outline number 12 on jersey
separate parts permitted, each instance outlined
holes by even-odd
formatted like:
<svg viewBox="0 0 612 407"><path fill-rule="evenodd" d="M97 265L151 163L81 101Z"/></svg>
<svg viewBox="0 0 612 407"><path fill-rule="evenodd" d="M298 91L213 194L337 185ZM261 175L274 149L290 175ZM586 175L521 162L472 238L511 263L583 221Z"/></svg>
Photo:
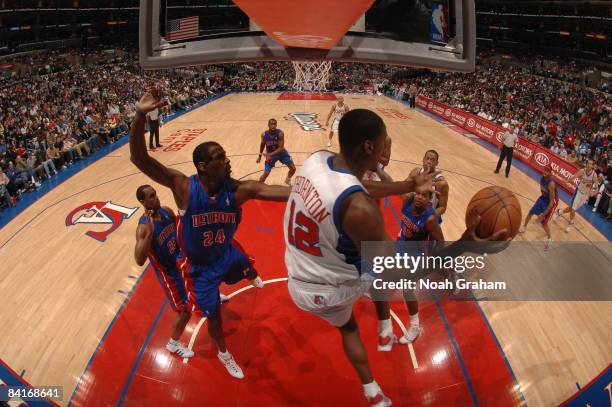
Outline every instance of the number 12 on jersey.
<svg viewBox="0 0 612 407"><path fill-rule="evenodd" d="M319 244L319 227L317 223L300 211L295 214L295 201L292 200L290 206L290 215L288 225L288 240L290 244L303 251L311 255L321 257L322 253Z"/></svg>

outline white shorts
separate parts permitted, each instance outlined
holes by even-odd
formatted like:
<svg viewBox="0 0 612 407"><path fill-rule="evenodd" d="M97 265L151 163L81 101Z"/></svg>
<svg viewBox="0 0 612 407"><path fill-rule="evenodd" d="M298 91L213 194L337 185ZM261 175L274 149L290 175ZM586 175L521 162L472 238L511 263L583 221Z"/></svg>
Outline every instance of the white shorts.
<svg viewBox="0 0 612 407"><path fill-rule="evenodd" d="M340 120L336 119L334 119L333 123L332 121L331 132L337 133L338 131L339 124Z"/></svg>
<svg viewBox="0 0 612 407"><path fill-rule="evenodd" d="M588 202L589 198L589 193L583 193L581 192L577 189L572 200L571 204L571 208L575 210L577 210L582 206Z"/></svg>
<svg viewBox="0 0 612 407"><path fill-rule="evenodd" d="M288 283L289 292L294 302L300 309L314 314L325 320L335 327L340 327L345 325L349 320L352 313L353 305L363 294L371 286L371 282L365 282L359 279L352 284L347 284L340 286L335 286L324 284L318 284L308 283L289 278Z"/></svg>

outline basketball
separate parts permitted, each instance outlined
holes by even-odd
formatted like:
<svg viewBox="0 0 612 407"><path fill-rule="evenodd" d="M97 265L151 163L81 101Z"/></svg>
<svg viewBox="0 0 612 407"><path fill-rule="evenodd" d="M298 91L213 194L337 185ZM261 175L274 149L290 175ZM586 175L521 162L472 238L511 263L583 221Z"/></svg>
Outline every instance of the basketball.
<svg viewBox="0 0 612 407"><path fill-rule="evenodd" d="M473 196L468 205L466 212L466 219L472 208L476 208L478 213L481 217L481 221L476 231L477 236L481 238L485 238L502 229L507 229L512 239L518 232L522 218L521 208L518 200L512 192L505 188L497 186L492 186L482 189Z"/></svg>

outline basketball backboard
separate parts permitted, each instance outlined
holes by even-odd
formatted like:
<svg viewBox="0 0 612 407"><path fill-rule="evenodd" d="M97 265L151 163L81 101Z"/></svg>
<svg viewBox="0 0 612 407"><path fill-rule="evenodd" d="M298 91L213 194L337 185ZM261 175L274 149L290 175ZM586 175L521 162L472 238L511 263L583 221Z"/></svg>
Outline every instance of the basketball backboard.
<svg viewBox="0 0 612 407"><path fill-rule="evenodd" d="M233 3L228 0L140 0L140 64L145 69L158 69L192 65L269 60L366 62L431 68L455 71L470 71L475 68L475 0L237 0Z"/></svg>

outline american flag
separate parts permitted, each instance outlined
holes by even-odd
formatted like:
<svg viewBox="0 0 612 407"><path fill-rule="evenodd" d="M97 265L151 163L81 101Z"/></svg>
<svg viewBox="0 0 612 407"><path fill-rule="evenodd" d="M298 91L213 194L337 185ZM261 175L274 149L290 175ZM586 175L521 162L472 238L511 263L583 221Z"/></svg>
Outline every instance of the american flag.
<svg viewBox="0 0 612 407"><path fill-rule="evenodd" d="M182 40L197 37L199 34L199 16L193 16L174 20L168 21L167 40L171 41L178 40Z"/></svg>

